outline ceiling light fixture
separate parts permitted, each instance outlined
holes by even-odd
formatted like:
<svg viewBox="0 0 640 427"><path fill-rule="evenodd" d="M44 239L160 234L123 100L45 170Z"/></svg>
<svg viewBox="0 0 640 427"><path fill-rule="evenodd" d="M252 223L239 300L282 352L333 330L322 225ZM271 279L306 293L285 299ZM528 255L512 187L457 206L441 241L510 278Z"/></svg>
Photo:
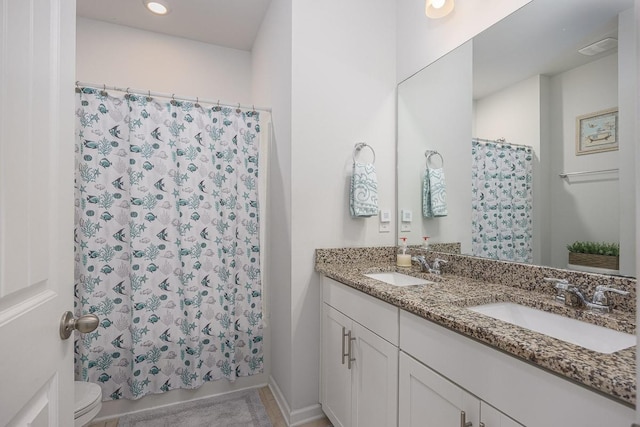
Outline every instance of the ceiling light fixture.
<svg viewBox="0 0 640 427"><path fill-rule="evenodd" d="M454 0L426 0L425 8L425 12L426 16L430 18L435 19L441 18L449 14L454 8Z"/></svg>
<svg viewBox="0 0 640 427"><path fill-rule="evenodd" d="M147 0L143 0L143 3L148 10L153 13L159 15L165 15L169 12L169 8L166 2L159 0L152 0L154 1Z"/></svg>

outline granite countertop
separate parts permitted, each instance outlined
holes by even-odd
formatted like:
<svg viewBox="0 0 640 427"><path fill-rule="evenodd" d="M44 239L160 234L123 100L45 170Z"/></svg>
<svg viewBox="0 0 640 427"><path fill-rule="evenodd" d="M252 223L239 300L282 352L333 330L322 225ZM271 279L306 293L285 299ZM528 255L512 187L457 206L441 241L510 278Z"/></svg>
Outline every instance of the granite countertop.
<svg viewBox="0 0 640 427"><path fill-rule="evenodd" d="M615 311L609 314L603 314L567 307L553 299L553 295L546 293L454 275L421 273L415 268L402 268L388 262L383 264L365 258L342 263L336 260L332 262L316 262L316 271L324 275L400 308L443 326L595 390L628 405L636 405L635 347L608 354L600 353L471 311L464 307L496 302L515 302L629 333L635 334L635 317L631 312ZM383 271L396 271L430 280L437 283L421 286L398 287L364 276L363 274Z"/></svg>

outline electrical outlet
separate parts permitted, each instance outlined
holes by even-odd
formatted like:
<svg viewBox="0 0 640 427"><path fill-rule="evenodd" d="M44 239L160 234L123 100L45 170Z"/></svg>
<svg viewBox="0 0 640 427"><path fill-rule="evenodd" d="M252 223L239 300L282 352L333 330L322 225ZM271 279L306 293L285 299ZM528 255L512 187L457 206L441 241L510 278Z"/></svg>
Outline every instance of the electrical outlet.
<svg viewBox="0 0 640 427"><path fill-rule="evenodd" d="M379 233L386 233L390 232L391 227L389 222L383 223L381 222L379 225Z"/></svg>
<svg viewBox="0 0 640 427"><path fill-rule="evenodd" d="M400 231L403 232L410 232L411 230L411 224L409 223L403 223L402 222Z"/></svg>

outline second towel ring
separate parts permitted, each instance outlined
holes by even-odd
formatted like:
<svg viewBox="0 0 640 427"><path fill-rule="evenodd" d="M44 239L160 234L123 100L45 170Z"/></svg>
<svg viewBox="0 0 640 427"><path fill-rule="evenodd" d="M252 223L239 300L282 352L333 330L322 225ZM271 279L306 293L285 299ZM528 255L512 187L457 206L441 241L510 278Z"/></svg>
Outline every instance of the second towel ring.
<svg viewBox="0 0 640 427"><path fill-rule="evenodd" d="M356 143L354 147L354 151L352 156L354 164L356 161L356 157L357 153L361 151L363 148L368 147L371 151L373 155L373 159L371 163L375 163L375 159L376 155L374 150L371 146L366 143L362 142L358 143Z"/></svg>
<svg viewBox="0 0 640 427"><path fill-rule="evenodd" d="M426 166L430 168L429 162L430 164L431 158L432 156L436 155L440 158L441 162L440 168L444 166L444 161L443 157L438 151L432 150L426 150L425 152L426 162Z"/></svg>

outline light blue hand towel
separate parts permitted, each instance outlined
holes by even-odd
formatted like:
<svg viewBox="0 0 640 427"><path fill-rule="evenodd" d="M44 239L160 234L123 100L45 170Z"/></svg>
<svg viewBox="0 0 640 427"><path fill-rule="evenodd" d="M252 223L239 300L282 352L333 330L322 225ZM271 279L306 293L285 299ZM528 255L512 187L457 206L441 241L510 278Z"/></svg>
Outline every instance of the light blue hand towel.
<svg viewBox="0 0 640 427"><path fill-rule="evenodd" d="M423 215L425 218L442 217L447 215L446 188L444 172L443 168L426 168L423 180Z"/></svg>
<svg viewBox="0 0 640 427"><path fill-rule="evenodd" d="M378 206L377 179L374 165L371 162L366 164L354 162L350 190L350 212L352 217L370 217L378 214Z"/></svg>

